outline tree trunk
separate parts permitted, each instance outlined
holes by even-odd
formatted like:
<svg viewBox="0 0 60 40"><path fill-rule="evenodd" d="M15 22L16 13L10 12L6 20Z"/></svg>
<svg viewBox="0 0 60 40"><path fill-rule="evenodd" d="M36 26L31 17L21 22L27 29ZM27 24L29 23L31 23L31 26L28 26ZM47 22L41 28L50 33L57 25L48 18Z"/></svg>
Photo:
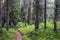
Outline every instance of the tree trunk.
<svg viewBox="0 0 60 40"><path fill-rule="evenodd" d="M31 0L29 1L28 12L28 24L31 24Z"/></svg>
<svg viewBox="0 0 60 40"><path fill-rule="evenodd" d="M39 0L34 0L35 2L35 7L34 5L35 11L35 30L36 32L39 28Z"/></svg>
<svg viewBox="0 0 60 40"><path fill-rule="evenodd" d="M44 14L44 29L46 29L46 0L45 0L44 4L45 2Z"/></svg>
<svg viewBox="0 0 60 40"><path fill-rule="evenodd" d="M21 21L25 23L24 27L25 25L26 27L26 8L27 4L26 6L26 0L23 0L22 9L21 8L22 14L22 20L24 21Z"/></svg>
<svg viewBox="0 0 60 40"><path fill-rule="evenodd" d="M55 9L54 20L54 30L56 33L57 29L57 22L56 24L57 18L57 1L55 1Z"/></svg>
<svg viewBox="0 0 60 40"><path fill-rule="evenodd" d="M1 0L0 1L0 32L2 32L2 6L1 8L2 5Z"/></svg>
<svg viewBox="0 0 60 40"><path fill-rule="evenodd" d="M8 31L9 25L9 0L6 0L6 28Z"/></svg>

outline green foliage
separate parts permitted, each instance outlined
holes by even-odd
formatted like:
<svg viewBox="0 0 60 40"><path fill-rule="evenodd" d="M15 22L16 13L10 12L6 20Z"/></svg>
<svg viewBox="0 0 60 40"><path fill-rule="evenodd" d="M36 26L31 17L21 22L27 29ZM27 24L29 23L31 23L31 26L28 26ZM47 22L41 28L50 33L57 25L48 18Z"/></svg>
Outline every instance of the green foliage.
<svg viewBox="0 0 60 40"><path fill-rule="evenodd" d="M27 25L27 26L23 28L19 28L20 32L26 35L27 34L33 31L34 31L34 25Z"/></svg>
<svg viewBox="0 0 60 40"><path fill-rule="evenodd" d="M25 27L19 28L20 32L22 32L23 36L23 40L60 40L60 21L57 21L57 24L58 28L57 26L58 30L57 33L53 31L53 29L54 25L52 21L47 21L47 28L48 29L44 30L44 23L42 23L44 22L40 23L40 27L39 31L35 32L37 31L34 31L34 25L28 25ZM19 22L19 24L20 24L20 23ZM22 24L22 23L21 22L21 24ZM17 25L18 25L18 24L17 23Z"/></svg>
<svg viewBox="0 0 60 40"><path fill-rule="evenodd" d="M58 21L57 24L58 30L60 27L60 21Z"/></svg>
<svg viewBox="0 0 60 40"><path fill-rule="evenodd" d="M24 26L25 23L21 22L18 22L16 26L19 28L25 27Z"/></svg>
<svg viewBox="0 0 60 40"><path fill-rule="evenodd" d="M41 29L38 31L37 32L35 31L32 32L27 35L24 35L23 38L25 40L60 40L59 36L60 38L60 34L59 30L56 34L52 29L48 28L47 30Z"/></svg>
<svg viewBox="0 0 60 40"><path fill-rule="evenodd" d="M29 37L25 35L23 36L23 40L31 40L31 37Z"/></svg>
<svg viewBox="0 0 60 40"><path fill-rule="evenodd" d="M15 40L15 35L16 37L14 29L11 29L7 30L4 28L3 27L2 34L2 36L0 32L0 40Z"/></svg>
<svg viewBox="0 0 60 40"><path fill-rule="evenodd" d="M53 28L54 26L53 22L49 21L51 22L47 21L47 27Z"/></svg>

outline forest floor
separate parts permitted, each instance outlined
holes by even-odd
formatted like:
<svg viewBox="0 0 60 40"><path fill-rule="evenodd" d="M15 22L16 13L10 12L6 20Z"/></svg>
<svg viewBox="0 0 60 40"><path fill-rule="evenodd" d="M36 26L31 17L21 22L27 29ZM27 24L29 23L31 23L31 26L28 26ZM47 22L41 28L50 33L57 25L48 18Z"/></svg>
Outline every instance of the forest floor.
<svg viewBox="0 0 60 40"><path fill-rule="evenodd" d="M22 40L22 36L21 31L20 33L17 29L16 32L16 40Z"/></svg>
<svg viewBox="0 0 60 40"><path fill-rule="evenodd" d="M30 25L27 24L25 27L24 23L21 22L17 23L16 27L17 26L16 28L9 28L9 30L6 30L5 26L3 29L2 27L2 37L0 32L0 40L60 40L60 21L58 21L57 24L57 32L56 34L53 30L54 26L53 22L47 22L47 28L48 29L44 30L44 23L43 22L38 26L40 26L38 31L36 31L38 32L34 31L35 26L34 28L34 24Z"/></svg>

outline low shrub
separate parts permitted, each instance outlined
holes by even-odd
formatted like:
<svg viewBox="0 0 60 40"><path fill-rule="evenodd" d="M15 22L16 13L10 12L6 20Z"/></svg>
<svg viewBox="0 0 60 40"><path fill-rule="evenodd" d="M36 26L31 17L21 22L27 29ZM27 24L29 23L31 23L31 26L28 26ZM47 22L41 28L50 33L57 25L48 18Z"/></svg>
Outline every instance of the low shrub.
<svg viewBox="0 0 60 40"><path fill-rule="evenodd" d="M2 35L0 32L0 40L15 40L16 35L15 34L15 30L11 28L12 29L6 30L4 27L2 30Z"/></svg>

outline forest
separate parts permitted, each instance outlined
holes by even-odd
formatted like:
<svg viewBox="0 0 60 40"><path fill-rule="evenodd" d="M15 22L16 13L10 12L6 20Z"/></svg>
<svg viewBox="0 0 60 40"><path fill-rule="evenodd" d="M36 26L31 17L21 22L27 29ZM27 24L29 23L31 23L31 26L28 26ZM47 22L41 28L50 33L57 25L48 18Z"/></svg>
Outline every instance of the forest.
<svg viewBox="0 0 60 40"><path fill-rule="evenodd" d="M60 40L60 0L0 0L0 40Z"/></svg>

